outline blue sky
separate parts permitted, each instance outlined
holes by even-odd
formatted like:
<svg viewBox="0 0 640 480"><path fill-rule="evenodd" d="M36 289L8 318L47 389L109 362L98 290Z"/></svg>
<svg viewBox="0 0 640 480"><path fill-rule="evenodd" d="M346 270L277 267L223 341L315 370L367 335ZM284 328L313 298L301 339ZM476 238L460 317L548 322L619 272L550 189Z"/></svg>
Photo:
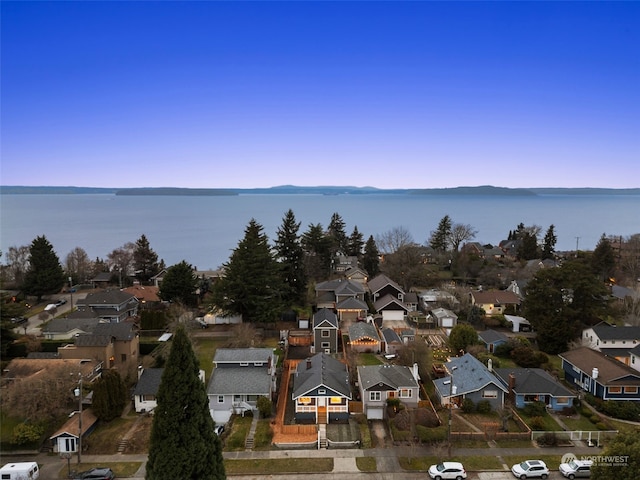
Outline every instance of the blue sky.
<svg viewBox="0 0 640 480"><path fill-rule="evenodd" d="M108 187L166 186L207 188L226 187L265 187L285 184L374 186L381 188L434 188L489 184L510 187L640 187L640 2L97 2L2 2L1 185L66 185Z"/></svg>

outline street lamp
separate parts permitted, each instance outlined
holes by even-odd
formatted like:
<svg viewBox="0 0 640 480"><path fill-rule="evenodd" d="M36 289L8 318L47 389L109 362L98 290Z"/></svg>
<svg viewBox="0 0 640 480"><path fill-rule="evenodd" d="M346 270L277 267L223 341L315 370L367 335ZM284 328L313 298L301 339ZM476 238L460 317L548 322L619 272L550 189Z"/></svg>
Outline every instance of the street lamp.
<svg viewBox="0 0 640 480"><path fill-rule="evenodd" d="M82 442L82 381L82 375L80 372L79 376L78 387L74 390L74 394L78 397L79 401L78 409L79 419L78 423L79 427L78 443L77 448L78 446L78 464L82 463L81 462Z"/></svg>
<svg viewBox="0 0 640 480"><path fill-rule="evenodd" d="M73 310L73 293L72 278L70 275L68 278L69 283L70 299L70 311L72 314Z"/></svg>

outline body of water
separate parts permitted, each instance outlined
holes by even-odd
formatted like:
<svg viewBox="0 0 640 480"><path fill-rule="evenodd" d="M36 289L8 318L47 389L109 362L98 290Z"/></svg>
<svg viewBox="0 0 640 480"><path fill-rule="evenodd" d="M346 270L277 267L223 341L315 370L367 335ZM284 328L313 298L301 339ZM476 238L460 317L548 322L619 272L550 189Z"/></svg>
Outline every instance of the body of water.
<svg viewBox="0 0 640 480"><path fill-rule="evenodd" d="M46 235L62 262L75 247L82 247L92 260L98 257L105 259L110 252L128 242L134 242L144 233L151 246L168 266L185 260L199 269L213 269L225 262L244 235L244 231L251 217L261 224L272 242L287 210L292 209L301 225L300 233L307 231L309 224L319 223L326 228L334 212L344 219L348 236L356 225L366 239L400 226L411 232L416 243L425 243L443 216L449 215L455 223L471 224L478 232L475 241L496 245L521 223L542 226L542 234L553 223L558 239L556 250L592 250L602 234L626 236L640 232L640 196L580 196L560 195L514 196L346 195L288 195L186 196L44 195L0 195L0 248L4 253L11 246L29 245L38 235Z"/></svg>

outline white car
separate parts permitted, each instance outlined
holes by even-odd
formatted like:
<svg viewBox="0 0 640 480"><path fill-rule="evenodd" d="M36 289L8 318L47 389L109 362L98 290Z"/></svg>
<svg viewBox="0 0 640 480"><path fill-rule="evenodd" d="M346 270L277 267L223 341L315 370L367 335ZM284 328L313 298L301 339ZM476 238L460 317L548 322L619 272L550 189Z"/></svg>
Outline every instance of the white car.
<svg viewBox="0 0 640 480"><path fill-rule="evenodd" d="M428 473L431 479L438 480L460 480L468 478L466 472L462 464L458 462L444 462L430 466Z"/></svg>
<svg viewBox="0 0 640 480"><path fill-rule="evenodd" d="M512 466L511 470L514 476L522 480L533 478L537 478L546 479L549 474L549 470L544 462L540 460L527 460L523 462Z"/></svg>
<svg viewBox="0 0 640 480"><path fill-rule="evenodd" d="M567 463L561 463L559 466L559 471L563 476L572 480L575 478L589 478L590 476L591 467L593 463L591 460L577 460L572 460Z"/></svg>

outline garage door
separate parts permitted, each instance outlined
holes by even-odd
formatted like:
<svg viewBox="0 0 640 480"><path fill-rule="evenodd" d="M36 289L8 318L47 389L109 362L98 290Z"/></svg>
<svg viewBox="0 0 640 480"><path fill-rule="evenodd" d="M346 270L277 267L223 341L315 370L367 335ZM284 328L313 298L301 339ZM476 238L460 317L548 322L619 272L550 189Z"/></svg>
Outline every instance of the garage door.
<svg viewBox="0 0 640 480"><path fill-rule="evenodd" d="M382 408L368 408L367 411L367 419L370 420L380 420L384 419L384 409Z"/></svg>
<svg viewBox="0 0 640 480"><path fill-rule="evenodd" d="M387 311L383 311L383 321L388 320L392 321L395 320L403 320L404 318L404 311L402 310L391 310Z"/></svg>

